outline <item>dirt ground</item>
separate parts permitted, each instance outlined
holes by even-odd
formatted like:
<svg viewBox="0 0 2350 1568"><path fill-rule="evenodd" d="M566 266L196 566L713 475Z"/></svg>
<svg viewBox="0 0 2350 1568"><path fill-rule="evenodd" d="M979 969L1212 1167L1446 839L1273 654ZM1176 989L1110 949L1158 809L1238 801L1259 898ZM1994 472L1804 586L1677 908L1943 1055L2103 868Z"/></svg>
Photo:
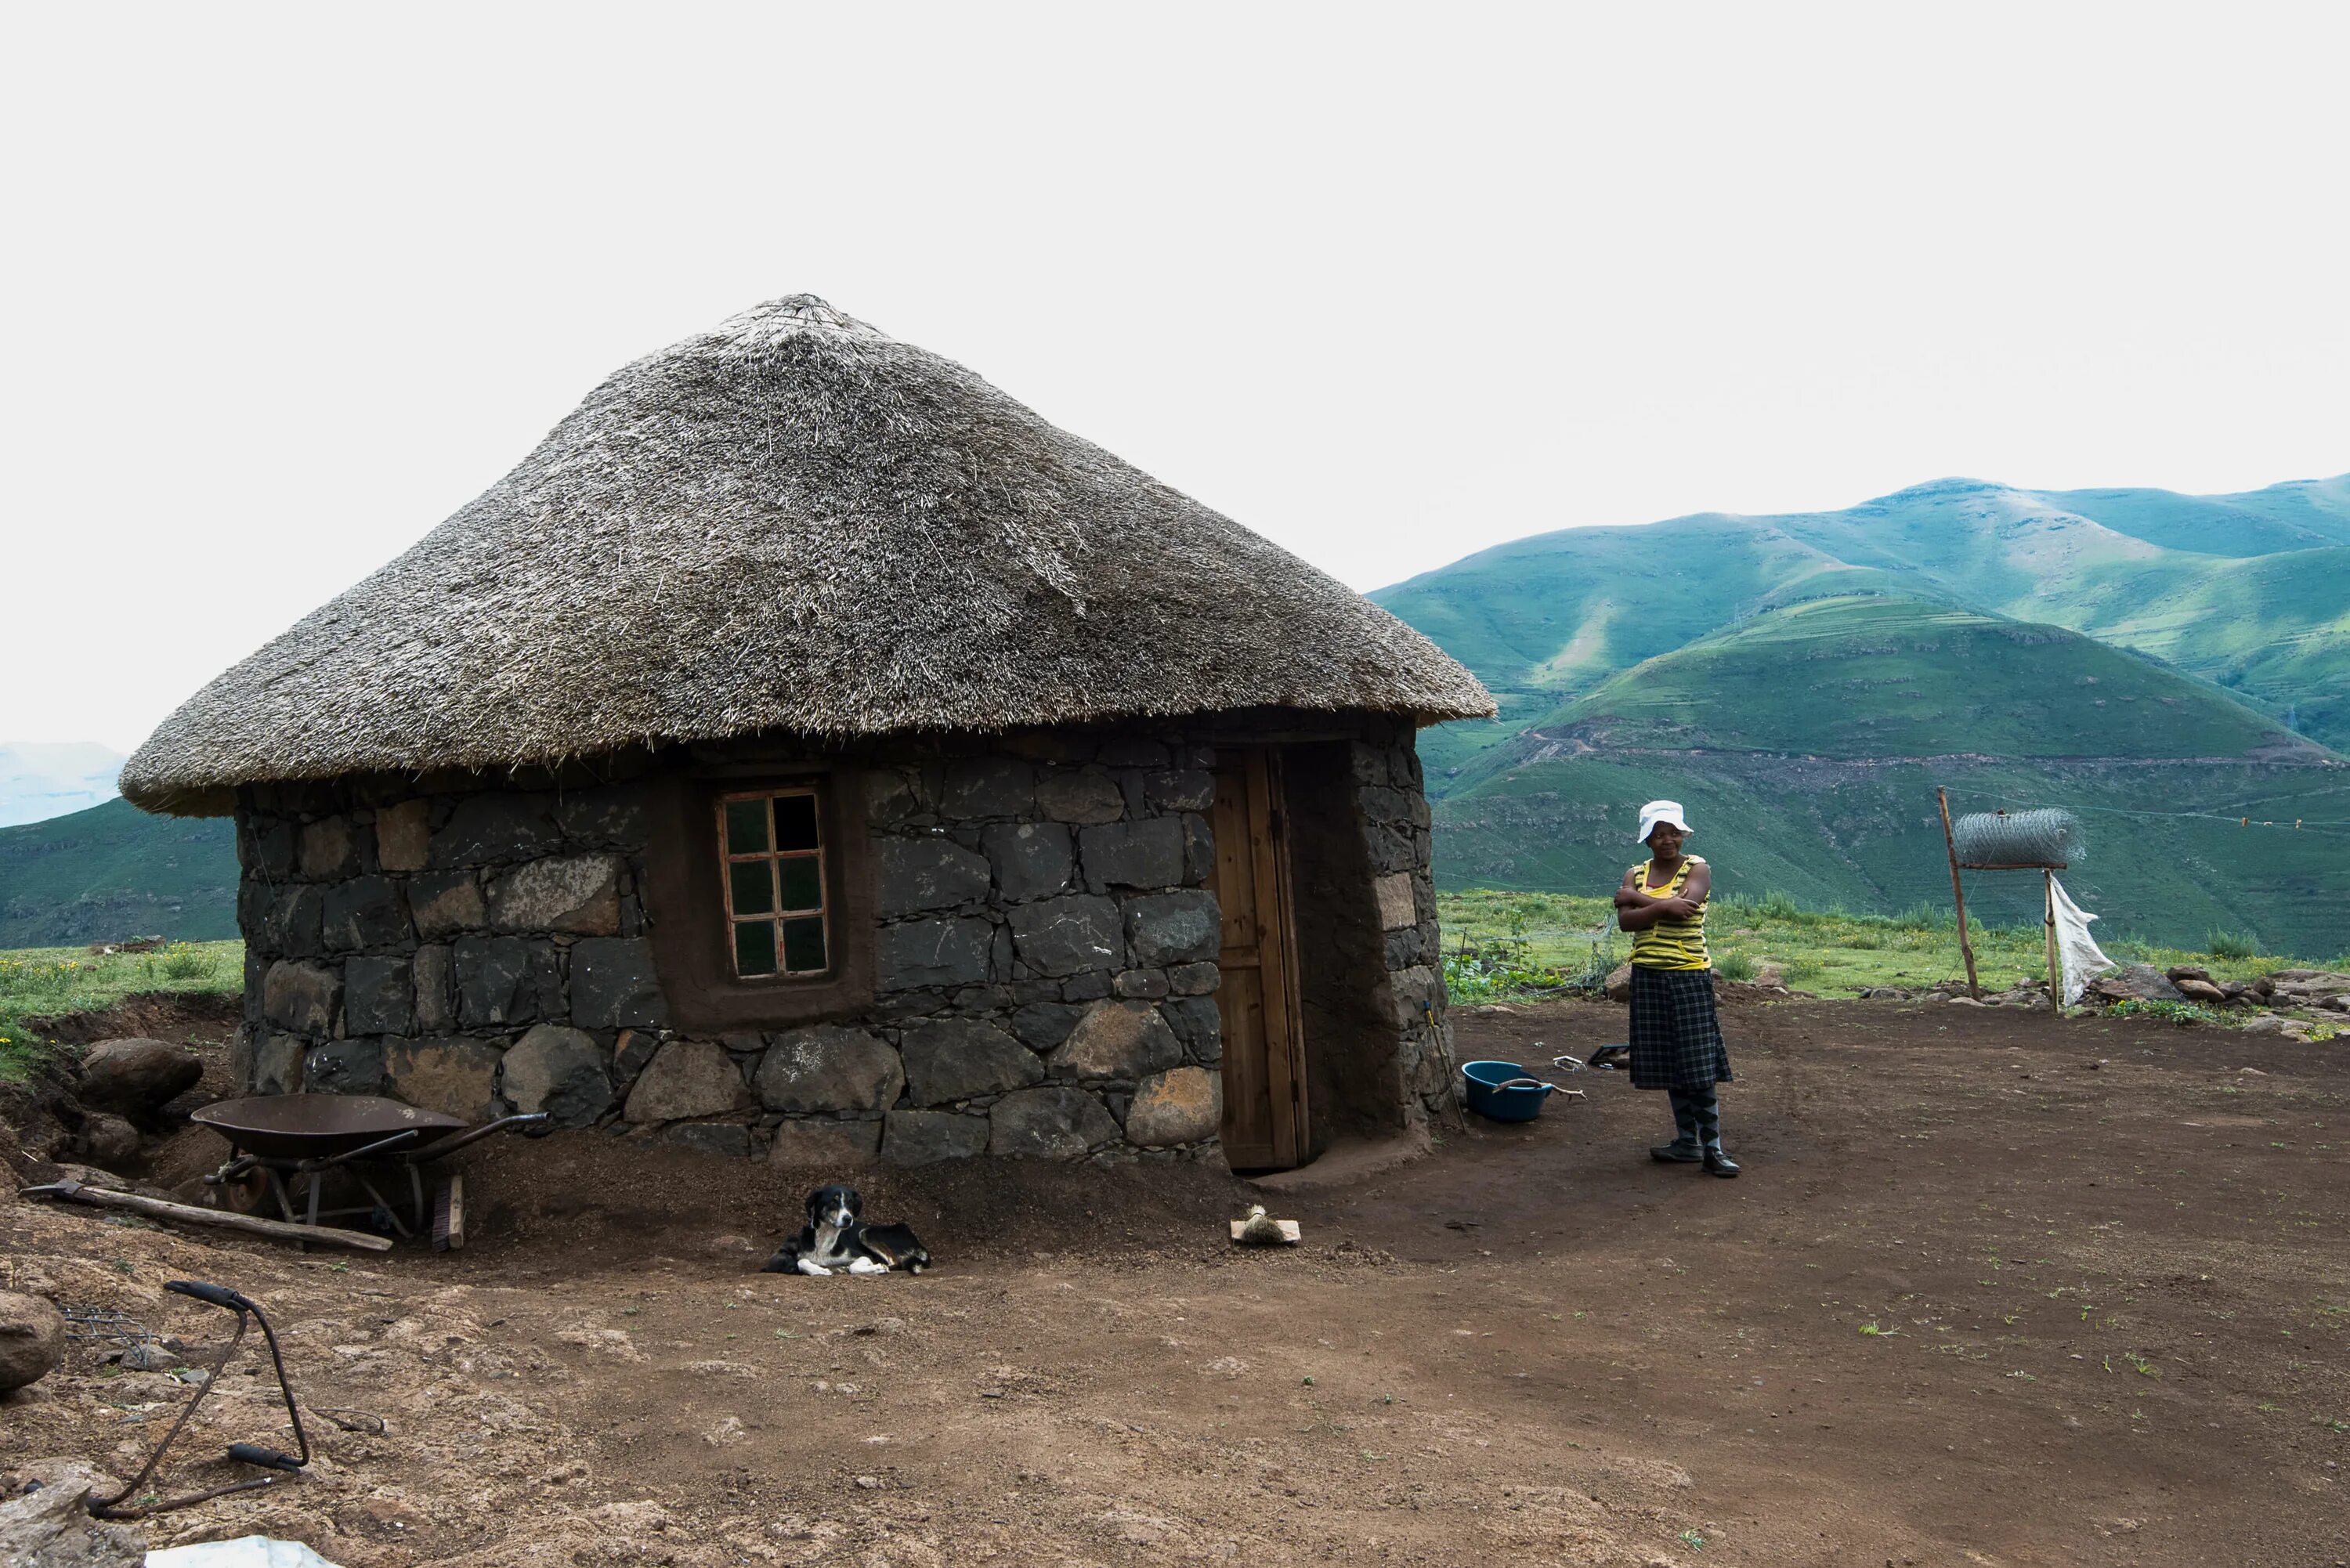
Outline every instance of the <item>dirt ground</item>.
<svg viewBox="0 0 2350 1568"><path fill-rule="evenodd" d="M1161 1167L1093 1174L997 1165L859 1176L873 1216L910 1220L942 1262L921 1278L817 1280L750 1273L787 1224L809 1177L589 1134L483 1144L465 1167L482 1220L463 1253L328 1256L130 1226L21 1200L0 1205L0 1284L120 1308L161 1334L218 1345L229 1318L158 1290L178 1276L234 1283L275 1313L304 1403L381 1416L380 1437L313 1422L325 1453L306 1481L159 1520L153 1544L261 1532L299 1537L349 1568L432 1563L1254 1563L2328 1564L2349 1561L2350 1053L2220 1033L1922 1004L1794 1002L1725 1012L1739 1082L1724 1090L1725 1131L1747 1174L1731 1182L1647 1159L1667 1129L1660 1099L1601 1073L1523 1128L1480 1124L1417 1162L1274 1198L1305 1226L1302 1249L1239 1253L1221 1235L1252 1193L1224 1173ZM129 1475L186 1391L166 1375L112 1372L87 1358L0 1406L0 1465L70 1453ZM1507 1015L1460 1016L1464 1054L1533 1062L1622 1037L1619 1009L1564 1003ZM250 1353L227 1375L163 1485L219 1484L226 1441L283 1439ZM167 1181L219 1157L191 1130L159 1162Z"/></svg>

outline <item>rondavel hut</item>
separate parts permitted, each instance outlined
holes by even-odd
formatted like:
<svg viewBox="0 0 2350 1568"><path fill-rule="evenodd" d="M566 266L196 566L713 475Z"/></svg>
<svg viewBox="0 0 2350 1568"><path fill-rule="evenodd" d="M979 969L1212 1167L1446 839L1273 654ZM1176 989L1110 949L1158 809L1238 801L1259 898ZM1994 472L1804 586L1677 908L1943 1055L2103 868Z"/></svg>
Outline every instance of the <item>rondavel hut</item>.
<svg viewBox="0 0 2350 1568"><path fill-rule="evenodd" d="M615 373L506 476L399 557L209 683L150 737L122 774L123 794L149 811L235 816L247 970L236 1071L252 1092L377 1092L471 1118L543 1108L561 1126L623 1125L716 1153L832 1166L991 1155L1222 1158L1240 1169L1302 1165L1336 1138L1415 1128L1444 1103L1450 1063L1417 726L1495 711L1478 680L1419 634L1287 552L1043 420L962 367L798 295L759 306Z"/></svg>

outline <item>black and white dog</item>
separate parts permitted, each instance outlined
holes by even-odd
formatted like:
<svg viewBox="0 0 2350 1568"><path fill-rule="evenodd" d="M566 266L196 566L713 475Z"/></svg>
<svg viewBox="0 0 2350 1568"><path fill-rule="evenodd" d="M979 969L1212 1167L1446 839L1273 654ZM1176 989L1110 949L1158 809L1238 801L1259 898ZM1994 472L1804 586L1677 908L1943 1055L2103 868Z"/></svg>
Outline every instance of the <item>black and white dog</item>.
<svg viewBox="0 0 2350 1568"><path fill-rule="evenodd" d="M868 1225L861 1221L862 1199L852 1188L832 1184L811 1192L806 1200L807 1225L780 1247L763 1267L762 1272L796 1272L825 1277L839 1271L866 1276L900 1269L919 1274L932 1261L909 1227L900 1224Z"/></svg>

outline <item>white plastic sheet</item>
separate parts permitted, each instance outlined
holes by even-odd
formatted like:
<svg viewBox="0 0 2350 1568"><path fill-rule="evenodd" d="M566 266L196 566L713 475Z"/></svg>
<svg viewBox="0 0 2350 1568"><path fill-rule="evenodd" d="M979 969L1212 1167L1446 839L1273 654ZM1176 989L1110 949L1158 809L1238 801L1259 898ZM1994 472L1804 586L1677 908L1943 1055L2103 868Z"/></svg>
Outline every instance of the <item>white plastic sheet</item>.
<svg viewBox="0 0 2350 1568"><path fill-rule="evenodd" d="M200 1543L150 1552L145 1558L146 1568L338 1568L303 1543L255 1535L226 1541Z"/></svg>
<svg viewBox="0 0 2350 1568"><path fill-rule="evenodd" d="M2054 926L2061 970L2064 1004L2076 1005L2091 978L2116 965L2100 949L2087 928L2098 916L2080 909L2067 895L2061 883L2050 877Z"/></svg>

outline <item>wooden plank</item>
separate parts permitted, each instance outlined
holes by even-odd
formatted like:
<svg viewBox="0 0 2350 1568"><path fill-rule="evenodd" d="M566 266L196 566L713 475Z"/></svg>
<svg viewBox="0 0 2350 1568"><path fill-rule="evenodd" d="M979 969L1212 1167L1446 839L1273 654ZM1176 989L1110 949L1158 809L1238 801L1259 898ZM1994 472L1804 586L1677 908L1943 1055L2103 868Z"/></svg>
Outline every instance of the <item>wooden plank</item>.
<svg viewBox="0 0 2350 1568"><path fill-rule="evenodd" d="M393 1244L390 1238L331 1227L282 1221L221 1210L210 1210L115 1189L95 1188L69 1179L52 1184L20 1189L18 1196L54 1196L97 1207L118 1209L170 1220L216 1227L281 1241L329 1244L378 1251L390 1251Z"/></svg>

